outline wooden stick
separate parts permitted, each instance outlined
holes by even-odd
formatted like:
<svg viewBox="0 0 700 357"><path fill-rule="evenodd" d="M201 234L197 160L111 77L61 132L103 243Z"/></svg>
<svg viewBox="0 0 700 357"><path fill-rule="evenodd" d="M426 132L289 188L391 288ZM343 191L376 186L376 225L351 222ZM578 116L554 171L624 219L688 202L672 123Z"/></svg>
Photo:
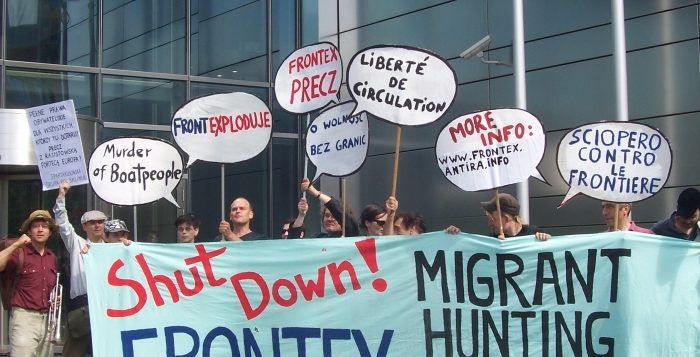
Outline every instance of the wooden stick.
<svg viewBox="0 0 700 357"><path fill-rule="evenodd" d="M501 239L505 239L501 215L500 201L499 196L499 192L497 188L495 191L497 214L497 216L499 229L499 233L498 238Z"/></svg>
<svg viewBox="0 0 700 357"><path fill-rule="evenodd" d="M619 229L619 222L618 224L619 216L619 211L620 205L619 203L615 203L614 206L614 224L613 231L618 231Z"/></svg>
<svg viewBox="0 0 700 357"><path fill-rule="evenodd" d="M342 206L342 227L341 225L342 230L341 237L345 238L346 217L346 191L345 193L346 186L345 177L341 177L341 184Z"/></svg>
<svg viewBox="0 0 700 357"><path fill-rule="evenodd" d="M225 215L225 175L224 164L221 164L221 169L220 167L221 173L221 219L224 220L225 218L224 213Z"/></svg>
<svg viewBox="0 0 700 357"><path fill-rule="evenodd" d="M307 155L305 153L304 158L303 178L304 177L308 177L308 164L309 160ZM305 122L305 126L308 131L308 127L310 123L310 114L307 114L306 117ZM306 199L306 191L305 191L303 192L302 193L302 197Z"/></svg>
<svg viewBox="0 0 700 357"><path fill-rule="evenodd" d="M393 170L392 183L391 196L396 197L397 185L398 172L399 160L400 149L401 139L401 126L397 126L396 132L395 147L394 163Z"/></svg>

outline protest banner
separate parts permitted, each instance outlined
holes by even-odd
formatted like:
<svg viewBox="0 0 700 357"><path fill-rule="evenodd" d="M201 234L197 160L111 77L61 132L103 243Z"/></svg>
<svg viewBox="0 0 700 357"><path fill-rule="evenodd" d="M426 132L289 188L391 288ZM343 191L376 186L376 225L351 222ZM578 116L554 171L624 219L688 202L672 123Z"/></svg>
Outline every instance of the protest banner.
<svg viewBox="0 0 700 357"><path fill-rule="evenodd" d="M33 145L31 141L32 134L28 124L26 111L22 109L8 109L0 108L0 165L13 165L30 166L37 165L37 160Z"/></svg>
<svg viewBox="0 0 700 357"><path fill-rule="evenodd" d="M93 244L85 259L89 296L100 296L89 301L94 356L329 356L602 355L645 356L675 355L694 356L700 353L700 297L698 293L700 244L671 238L627 232L554 237L545 243L537 241L531 236L509 238L505 242L483 236L464 234L453 236L438 232L415 237L324 239L300 240L284 244L272 241L194 244Z"/></svg>
<svg viewBox="0 0 700 357"><path fill-rule="evenodd" d="M366 112L352 117L350 114L355 106L355 102L346 102L330 108L323 112L312 122L307 131L306 138L306 154L311 162L317 167L316 174L312 182L323 174L334 176L347 176L358 170L365 161L369 144L368 122Z"/></svg>
<svg viewBox="0 0 700 357"><path fill-rule="evenodd" d="M124 137L109 140L100 144L91 155L89 163L89 172L90 184L97 195L106 202L117 205L136 205L148 203L164 198L179 207L171 193L181 180L183 172L183 161L178 149L168 142L157 138Z"/></svg>
<svg viewBox="0 0 700 357"><path fill-rule="evenodd" d="M366 48L354 55L350 62L347 76L349 93L357 104L353 114L365 111L383 120L400 125L418 126L428 124L438 119L449 109L456 95L457 78L455 72L444 59L426 50L410 47L381 45Z"/></svg>
<svg viewBox="0 0 700 357"><path fill-rule="evenodd" d="M237 92L216 94L201 97L191 100L176 111L171 122L171 130L175 141L189 156L187 167L191 165L197 160L222 163L234 163L247 160L256 156L266 148L272 135L272 119L270 111L263 101L251 94Z"/></svg>
<svg viewBox="0 0 700 357"><path fill-rule="evenodd" d="M74 107L73 100L68 100L51 104L29 108L25 112L31 130L33 143L44 191L58 188L61 181L68 180L74 185L88 184L88 178L80 133Z"/></svg>
<svg viewBox="0 0 700 357"><path fill-rule="evenodd" d="M460 116L449 123L439 133L435 147L436 156L439 168L448 180L465 191L477 191L495 188L524 181L530 176L546 181L536 168L543 156L545 147L545 136L543 128L538 119L526 111L518 109L495 109Z"/></svg>
<svg viewBox="0 0 700 357"><path fill-rule="evenodd" d="M561 205L565 204L579 193L598 199L612 202L629 203L640 201L658 193L667 181L672 166L672 153L669 143L660 131L644 124L624 122L601 122L581 126L570 131L560 141L557 152L557 162L559 171L563 179L570 187Z"/></svg>
<svg viewBox="0 0 700 357"><path fill-rule="evenodd" d="M300 48L288 56L281 64L276 74L274 88L276 97L279 104L285 111L298 114L307 113L322 108L330 102L337 102L338 94L342 81L343 70L341 57L338 48L328 41Z"/></svg>

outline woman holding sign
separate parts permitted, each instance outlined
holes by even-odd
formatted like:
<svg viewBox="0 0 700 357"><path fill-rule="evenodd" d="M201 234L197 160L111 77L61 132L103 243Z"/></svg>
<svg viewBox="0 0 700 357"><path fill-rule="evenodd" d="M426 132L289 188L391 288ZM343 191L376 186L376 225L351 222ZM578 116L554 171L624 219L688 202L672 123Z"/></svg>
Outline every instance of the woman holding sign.
<svg viewBox="0 0 700 357"><path fill-rule="evenodd" d="M323 227L325 232L320 232L312 237L318 238L339 237L343 236L350 237L359 236L359 231L358 224L352 214L352 212L346 205L345 214L345 228L344 232L340 222L343 222L343 211L342 206L338 200L317 190L311 183L308 178L304 178L301 183L301 192L307 192L316 197L324 206L322 213L322 217ZM308 210L308 203L304 197L298 203L299 212L297 217L289 231L289 239L299 238L303 227L305 217Z"/></svg>

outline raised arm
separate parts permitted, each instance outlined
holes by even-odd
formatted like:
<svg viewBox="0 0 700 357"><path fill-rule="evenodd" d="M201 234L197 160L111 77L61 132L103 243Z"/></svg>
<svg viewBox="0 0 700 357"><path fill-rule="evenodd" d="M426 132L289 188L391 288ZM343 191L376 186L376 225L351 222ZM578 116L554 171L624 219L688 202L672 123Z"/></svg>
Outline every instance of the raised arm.
<svg viewBox="0 0 700 357"><path fill-rule="evenodd" d="M6 248L0 251L0 272L4 271L10 258L14 251L31 243L31 239L24 233L21 237L16 240L13 244Z"/></svg>
<svg viewBox="0 0 700 357"><path fill-rule="evenodd" d="M384 235L394 235L394 222L399 203L394 196L389 196L385 202L387 212L386 217L386 222L384 226Z"/></svg>

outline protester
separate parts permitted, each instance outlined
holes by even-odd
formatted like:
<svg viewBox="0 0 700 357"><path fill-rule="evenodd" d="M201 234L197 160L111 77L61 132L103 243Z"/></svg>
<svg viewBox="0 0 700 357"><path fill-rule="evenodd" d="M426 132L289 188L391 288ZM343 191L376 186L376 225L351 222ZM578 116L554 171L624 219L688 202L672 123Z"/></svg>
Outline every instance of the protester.
<svg viewBox="0 0 700 357"><path fill-rule="evenodd" d="M654 234L694 241L700 241L698 237L698 222L700 219L700 191L694 188L687 188L681 192L677 200L677 205L676 209L669 218L658 222L653 225L651 229Z"/></svg>
<svg viewBox="0 0 700 357"><path fill-rule="evenodd" d="M130 245L132 242L129 238L129 231L124 221L119 219L113 219L105 222L105 243L116 243L120 242L126 245Z"/></svg>
<svg viewBox="0 0 700 357"><path fill-rule="evenodd" d="M295 220L295 218L291 218L286 220L282 223L281 234L282 239L288 239L289 237L289 231ZM305 233L305 229L303 226L298 228L300 228L300 236L297 238L303 238Z"/></svg>
<svg viewBox="0 0 700 357"><path fill-rule="evenodd" d="M158 231L153 230L149 232L147 241L151 243L159 243Z"/></svg>
<svg viewBox="0 0 700 357"><path fill-rule="evenodd" d="M342 206L338 200L317 190L310 182L308 178L304 178L300 185L302 192L306 192L317 198L322 205L321 213L324 232L317 233L314 237L321 238L346 236L347 237L359 236L359 231L358 224L354 217L350 208L346 204L345 215L345 225L344 234L341 226L343 214ZM300 228L303 227L305 218L308 211L308 203L306 198L301 198L298 204L298 215L289 231L289 238L300 238Z"/></svg>
<svg viewBox="0 0 700 357"><path fill-rule="evenodd" d="M643 233L652 233L651 229L644 228L636 225L634 221L632 221L631 216L632 205L629 203L615 203L607 201L602 201L601 204L602 216L606 223L607 228L606 232L610 232L615 231L615 206L618 206L617 230L622 231L631 231Z"/></svg>
<svg viewBox="0 0 700 357"><path fill-rule="evenodd" d="M413 211L398 213L395 218L393 226L393 233L397 235L416 235L425 233L427 229L422 215L418 213Z"/></svg>
<svg viewBox="0 0 700 357"><path fill-rule="evenodd" d="M66 307L67 313L66 318L67 332L65 336L65 342L62 353L67 356L83 356L90 351L91 341L91 334L88 308L87 287L84 262L81 253L89 243L103 243L105 238L104 224L107 217L103 212L95 210L85 212L81 218L82 229L86 232L87 240L76 233L75 229L69 221L65 203L66 195L71 187L70 182L64 180L59 185L58 193L53 210L59 229L60 235L68 253L70 264L70 292Z"/></svg>
<svg viewBox="0 0 700 357"><path fill-rule="evenodd" d="M387 211L385 207L382 207L376 204L368 204L362 211L360 217L360 228L364 230L368 236L379 236L383 235L385 226L387 222Z"/></svg>
<svg viewBox="0 0 700 357"><path fill-rule="evenodd" d="M199 228L201 223L200 219L193 214L185 214L178 216L174 223L176 227L177 235L177 243L194 243L199 232Z"/></svg>
<svg viewBox="0 0 700 357"><path fill-rule="evenodd" d="M486 213L488 224L493 237L504 239L509 237L520 236L535 235L536 239L543 241L548 240L551 236L535 226L524 223L519 215L520 211L520 205L516 198L509 194L505 193L498 193L498 200L501 212L500 219L500 227L497 212L497 206L496 197L492 198L491 200L479 203ZM500 236L501 226L503 231L504 236Z"/></svg>
<svg viewBox="0 0 700 357"><path fill-rule="evenodd" d="M229 218L231 222L224 220L220 222L218 231L223 237L222 241L245 241L264 240L268 239L266 236L252 231L250 227L250 223L255 215L251 204L246 198L240 197L235 199L234 199L230 206L230 213Z"/></svg>
<svg viewBox="0 0 700 357"><path fill-rule="evenodd" d="M0 252L0 271L15 277L14 290L10 300L10 320L9 324L10 356L26 356L49 357L52 351L51 333L47 327L50 295L56 285L57 277L56 256L46 245L47 239L58 229L48 211L42 210L36 210L24 221L21 227L22 236L15 241L12 245Z"/></svg>

